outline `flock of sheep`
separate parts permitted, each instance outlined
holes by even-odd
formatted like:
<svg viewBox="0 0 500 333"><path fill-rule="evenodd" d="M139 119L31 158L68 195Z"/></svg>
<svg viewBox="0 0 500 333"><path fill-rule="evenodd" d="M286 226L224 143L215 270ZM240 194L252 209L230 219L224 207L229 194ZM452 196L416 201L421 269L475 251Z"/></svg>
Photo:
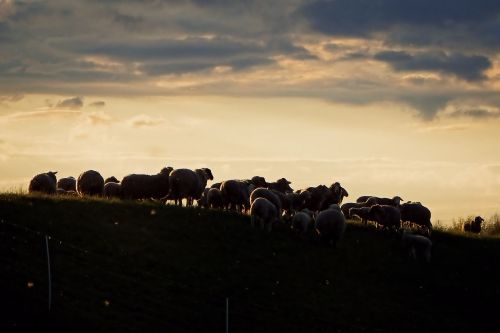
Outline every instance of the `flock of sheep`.
<svg viewBox="0 0 500 333"><path fill-rule="evenodd" d="M214 179L210 169L204 168L194 170L165 167L157 175L135 174L127 175L120 181L114 177L104 179L97 171L89 170L82 173L78 178L68 177L57 180L55 172L48 172L36 175L29 184L29 193L38 192L49 194L84 196L96 195L111 198L156 200L164 203L171 202L181 206L184 198L187 206L193 206L195 199L198 206L205 208L231 210L250 214L252 226L259 224L262 229L272 230L273 224L281 222L288 223L295 232L305 234L311 232L322 241L335 246L342 237L346 226L346 219L359 218L366 225L369 221L379 228L402 232L402 241L411 258L430 262L432 243L430 239L432 227L430 210L418 202L410 202L402 203L402 197L382 198L374 196L363 196L358 198L356 202L342 204L343 198L348 197L348 193L337 181L328 187L324 185L294 191L290 186L291 182L283 178L273 182L267 182L264 177L256 176L246 180L228 180L214 184L207 188L207 182ZM463 230L477 233L481 231L481 224L484 220L478 216L475 220L464 223ZM402 224L415 226L419 233L410 233L402 229Z"/></svg>

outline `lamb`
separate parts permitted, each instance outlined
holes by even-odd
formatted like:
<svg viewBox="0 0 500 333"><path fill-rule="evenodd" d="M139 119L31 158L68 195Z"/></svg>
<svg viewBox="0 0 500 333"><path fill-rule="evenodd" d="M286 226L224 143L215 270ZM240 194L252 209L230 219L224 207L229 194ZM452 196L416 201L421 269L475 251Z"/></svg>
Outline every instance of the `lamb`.
<svg viewBox="0 0 500 333"><path fill-rule="evenodd" d="M353 207L349 209L349 215L351 218L356 216L360 218L363 224L367 225L367 220L374 221L377 219L375 217L370 214L370 207Z"/></svg>
<svg viewBox="0 0 500 333"><path fill-rule="evenodd" d="M240 211L240 212L250 208L250 193L249 184L243 181L239 180L228 180L223 182L222 182L220 190L223 198L224 208L228 209Z"/></svg>
<svg viewBox="0 0 500 333"><path fill-rule="evenodd" d="M431 233L432 229L431 217L431 213L429 209L419 203L405 203L400 206L401 218L401 222L410 222L426 228L429 234Z"/></svg>
<svg viewBox="0 0 500 333"><path fill-rule="evenodd" d="M403 199L398 196L396 196L391 199L392 198L387 198L371 197L366 200L365 205L366 207L370 207L376 205L386 205L390 206L399 207L400 203Z"/></svg>
<svg viewBox="0 0 500 333"><path fill-rule="evenodd" d="M57 187L58 189L62 189L66 191L76 191L76 180L74 177L70 176L71 177L60 178L57 182Z"/></svg>
<svg viewBox="0 0 500 333"><path fill-rule="evenodd" d="M327 243L332 245L335 248L342 237L346 227L346 221L344 216L341 211L340 207L338 205L334 204L327 209L322 211L317 215L315 223L315 229L320 238L320 240Z"/></svg>
<svg viewBox="0 0 500 333"><path fill-rule="evenodd" d="M477 215L473 221L468 221L464 222L463 227L463 231L466 232L470 232L475 233L477 234L481 232L481 225L484 221L484 219L482 217L478 216Z"/></svg>
<svg viewBox="0 0 500 333"><path fill-rule="evenodd" d="M79 175L77 182L77 191L80 196L87 195L95 195L99 196L103 194L104 184L104 178L100 174L100 173L94 170L87 170Z"/></svg>
<svg viewBox="0 0 500 333"><path fill-rule="evenodd" d="M254 200L250 208L251 222L252 227L254 227L256 223L260 224L262 229L266 228L269 233L272 229L272 224L278 220L278 212L275 205L265 198L259 197Z"/></svg>
<svg viewBox="0 0 500 333"><path fill-rule="evenodd" d="M186 198L186 206L192 206L193 200L200 199L205 188L208 180L213 180L213 176L211 170L206 168L192 170L188 169L175 169L170 173L169 180L170 191L167 196L167 199L175 200L182 207L182 199Z"/></svg>
<svg viewBox="0 0 500 333"><path fill-rule="evenodd" d="M164 167L157 175L137 174L130 174L124 177L121 182L122 196L125 199L160 199L166 196L169 191L169 175L173 168L171 167Z"/></svg>
<svg viewBox="0 0 500 333"><path fill-rule="evenodd" d="M221 209L224 207L222 194L220 190L215 188L210 188L207 194L207 206L208 208L217 209Z"/></svg>
<svg viewBox="0 0 500 333"><path fill-rule="evenodd" d="M258 198L265 198L275 205L275 206L280 217L282 214L282 203L280 197L274 192L272 190L260 187L261 188L257 188L251 192L250 199L250 204L251 204Z"/></svg>
<svg viewBox="0 0 500 333"><path fill-rule="evenodd" d="M424 236L420 235L412 234L403 231L402 237L402 241L405 248L408 252L409 257L414 260L423 260L427 263L430 263L431 259L432 241L428 238Z"/></svg>
<svg viewBox="0 0 500 333"><path fill-rule="evenodd" d="M106 183L104 184L111 182L116 183L120 183L120 182L116 177L112 176L107 178L106 178L104 182Z"/></svg>
<svg viewBox="0 0 500 333"><path fill-rule="evenodd" d="M350 209L353 208L359 208L363 207L363 204L361 203L346 203L341 206L341 210L347 219L352 218L352 217L350 214Z"/></svg>
<svg viewBox="0 0 500 333"><path fill-rule="evenodd" d="M394 227L397 229L399 229L401 225L401 214L399 209L395 207L388 205L381 205L375 204L377 205L371 206L369 211L369 215L373 217L377 223L381 225L385 228L390 228Z"/></svg>
<svg viewBox="0 0 500 333"><path fill-rule="evenodd" d="M290 186L291 182L284 178L280 178L282 179L278 179L276 182L270 183L267 184L267 188L272 190L276 190L281 192L284 193L293 193L293 189Z"/></svg>
<svg viewBox="0 0 500 333"><path fill-rule="evenodd" d="M104 184L103 195L104 197L109 198L121 198L122 196L122 186L120 183L114 182L107 182Z"/></svg>
<svg viewBox="0 0 500 333"><path fill-rule="evenodd" d="M57 184L56 177L57 171L55 172L50 171L45 173L39 174L33 177L29 185L28 192L31 193L38 192L48 194L56 194L56 182Z"/></svg>
<svg viewBox="0 0 500 333"><path fill-rule="evenodd" d="M303 209L302 211L295 213L295 214L292 219L292 225L291 227L292 229L305 234L309 230L310 230L313 225L313 214L310 210L306 209Z"/></svg>

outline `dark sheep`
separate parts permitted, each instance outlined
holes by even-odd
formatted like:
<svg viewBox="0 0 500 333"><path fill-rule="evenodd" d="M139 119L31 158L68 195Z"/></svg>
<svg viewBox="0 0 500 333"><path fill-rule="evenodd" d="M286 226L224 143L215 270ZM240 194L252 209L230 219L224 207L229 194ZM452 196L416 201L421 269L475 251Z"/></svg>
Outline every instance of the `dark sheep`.
<svg viewBox="0 0 500 333"><path fill-rule="evenodd" d="M104 184L103 194L105 198L121 198L122 196L122 187L120 183L114 182L108 182Z"/></svg>
<svg viewBox="0 0 500 333"><path fill-rule="evenodd" d="M56 177L57 171L55 172L51 171L34 176L30 182L28 190L29 193L40 192L38 193L52 194L56 194L56 184L57 182Z"/></svg>
<svg viewBox="0 0 500 333"><path fill-rule="evenodd" d="M405 203L400 206L401 218L401 222L410 222L423 227L427 228L429 235L432 230L431 213L429 209L419 203Z"/></svg>
<svg viewBox="0 0 500 333"><path fill-rule="evenodd" d="M385 228L391 228L395 227L398 230L401 226L401 214L399 209L393 206L387 205L376 205L370 207L369 214L374 218L377 223L381 225Z"/></svg>
<svg viewBox="0 0 500 333"><path fill-rule="evenodd" d="M268 183L267 186L269 189L276 190L283 193L293 193L293 189L290 186L291 182L284 178L280 178L282 179L278 179L276 182Z"/></svg>
<svg viewBox="0 0 500 333"><path fill-rule="evenodd" d="M463 227L463 231L466 232L476 233L477 234L481 232L481 225L484 221L484 219L482 217L478 216L476 216L473 221L468 221L464 222Z"/></svg>
<svg viewBox="0 0 500 333"><path fill-rule="evenodd" d="M431 259L432 241L428 238L421 235L411 234L403 230L402 238L402 242L410 258L414 260L422 260L426 262L426 263L430 263Z"/></svg>
<svg viewBox="0 0 500 333"><path fill-rule="evenodd" d="M106 178L104 182L106 183L104 184L111 182L116 183L120 183L120 182L116 177L112 176L107 178Z"/></svg>
<svg viewBox="0 0 500 333"><path fill-rule="evenodd" d="M88 170L80 174L77 180L77 191L80 196L87 195L94 196L100 196L103 194L104 186L104 178L100 174L100 173L94 170Z"/></svg>
<svg viewBox="0 0 500 333"><path fill-rule="evenodd" d="M76 180L74 177L70 176L71 177L60 178L57 182L57 187L58 189L62 189L66 191L76 191Z"/></svg>
<svg viewBox="0 0 500 333"><path fill-rule="evenodd" d="M370 207L353 207L349 209L349 215L351 218L356 217L356 216L360 218L362 223L366 225L368 221L372 221L376 222L376 218L370 214Z"/></svg>
<svg viewBox="0 0 500 333"><path fill-rule="evenodd" d="M384 205L398 207L400 206L400 202L404 199L398 196L396 196L392 198L386 198L372 197L368 198L366 202L365 201L365 206L370 207L376 205Z"/></svg>
<svg viewBox="0 0 500 333"><path fill-rule="evenodd" d="M369 198L374 197L376 196L370 196L364 195L366 196L361 196L357 198L356 203L365 203Z"/></svg>
<svg viewBox="0 0 500 333"><path fill-rule="evenodd" d="M278 213L275 205L265 198L260 197L253 201L250 210L252 228L256 223L260 224L262 229L266 228L269 233L272 229L272 225L278 220Z"/></svg>
<svg viewBox="0 0 500 333"><path fill-rule="evenodd" d="M239 180L229 180L222 182L220 191L222 195L225 208L229 210L235 210L241 212L245 211L250 208L250 197L249 184L243 181Z"/></svg>
<svg viewBox="0 0 500 333"><path fill-rule="evenodd" d="M346 221L344 216L341 211L340 207L337 205L332 205L327 209L322 211L317 215L315 223L315 229L320 238L320 240L326 243L333 245L335 248L337 244L342 237L346 227Z"/></svg>
<svg viewBox="0 0 500 333"><path fill-rule="evenodd" d="M341 206L341 210L346 218L348 219L352 218L350 211L351 208L359 208L364 207L363 204L364 203L346 203Z"/></svg>
<svg viewBox="0 0 500 333"><path fill-rule="evenodd" d="M188 169L176 169L171 172L169 178L169 182L170 190L167 196L168 199L175 200L178 204L182 206L182 199L187 199L186 206L192 206L194 200L200 199L205 188L208 180L213 180L213 176L211 170L206 168L192 170Z"/></svg>
<svg viewBox="0 0 500 333"><path fill-rule="evenodd" d="M266 188L260 187L261 188L257 188L251 192L250 199L250 204L251 204L258 198L265 198L275 205L276 208L279 216L281 217L282 213L282 202L279 195L277 195L275 191Z"/></svg>
<svg viewBox="0 0 500 333"><path fill-rule="evenodd" d="M210 188L220 189L218 190L220 190L222 182L217 182L219 183L215 183L210 186Z"/></svg>
<svg viewBox="0 0 500 333"><path fill-rule="evenodd" d="M338 182L334 182L328 189L328 191L324 197L320 207L320 211L326 209L332 205L332 204L336 204L340 205L343 200L343 197L348 197L348 193Z"/></svg>
<svg viewBox="0 0 500 333"><path fill-rule="evenodd" d="M211 188L205 188L202 194L200 199L197 200L197 206L200 207L204 208L208 208L207 196L210 189Z"/></svg>
<svg viewBox="0 0 500 333"><path fill-rule="evenodd" d="M222 209L224 206L223 198L222 194L220 190L215 188L210 188L207 194L207 204L208 208L217 209Z"/></svg>
<svg viewBox="0 0 500 333"><path fill-rule="evenodd" d="M126 199L162 199L169 193L169 175L173 168L171 167L164 167L157 175L137 174L131 174L124 177L121 182L122 188L122 196Z"/></svg>

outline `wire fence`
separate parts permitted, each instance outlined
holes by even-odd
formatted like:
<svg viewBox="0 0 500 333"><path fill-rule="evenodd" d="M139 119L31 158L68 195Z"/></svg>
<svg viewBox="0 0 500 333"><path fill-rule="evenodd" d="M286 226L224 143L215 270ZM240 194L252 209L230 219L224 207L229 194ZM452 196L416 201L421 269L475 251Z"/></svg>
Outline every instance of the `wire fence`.
<svg viewBox="0 0 500 333"><path fill-rule="evenodd" d="M273 298L279 299L279 295L270 295L266 300L256 291L251 291L243 285L233 285L226 290L211 288L205 283L189 283L176 276L175 268L165 269L168 265L163 264L162 271L169 274L160 273L156 270L131 266L129 259L119 263L116 256L110 256L46 234L19 224L0 221L0 264L4 273L0 278L0 284L10 289L10 299L22 297L21 308L13 308L18 312L11 317L12 325L18 325L23 316L31 316L54 326L77 322L95 323L97 331L118 328L125 331L135 331L150 328L180 331L197 331L201 328L206 331L231 331L232 326L236 331L251 327L265 327L270 323L291 325L299 331L314 331L311 327L312 322L317 331L330 331L338 326L335 320L313 311L304 312L292 306L283 306L284 302L273 302ZM358 331L367 330L365 326L350 323L349 328ZM371 326L369 331L378 331Z"/></svg>

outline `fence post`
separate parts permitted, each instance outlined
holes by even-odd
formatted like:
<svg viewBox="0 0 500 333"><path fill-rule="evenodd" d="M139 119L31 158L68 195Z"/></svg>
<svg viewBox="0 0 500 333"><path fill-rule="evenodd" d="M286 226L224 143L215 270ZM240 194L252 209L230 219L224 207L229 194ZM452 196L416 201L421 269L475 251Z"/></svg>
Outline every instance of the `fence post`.
<svg viewBox="0 0 500 333"><path fill-rule="evenodd" d="M226 331L224 332L228 333L229 331L229 298L226 297Z"/></svg>
<svg viewBox="0 0 500 333"><path fill-rule="evenodd" d="M48 276L48 309L50 312L51 308L52 295L51 278L51 267L50 263L49 244L49 239L48 235L45 235L46 251L47 258Z"/></svg>

